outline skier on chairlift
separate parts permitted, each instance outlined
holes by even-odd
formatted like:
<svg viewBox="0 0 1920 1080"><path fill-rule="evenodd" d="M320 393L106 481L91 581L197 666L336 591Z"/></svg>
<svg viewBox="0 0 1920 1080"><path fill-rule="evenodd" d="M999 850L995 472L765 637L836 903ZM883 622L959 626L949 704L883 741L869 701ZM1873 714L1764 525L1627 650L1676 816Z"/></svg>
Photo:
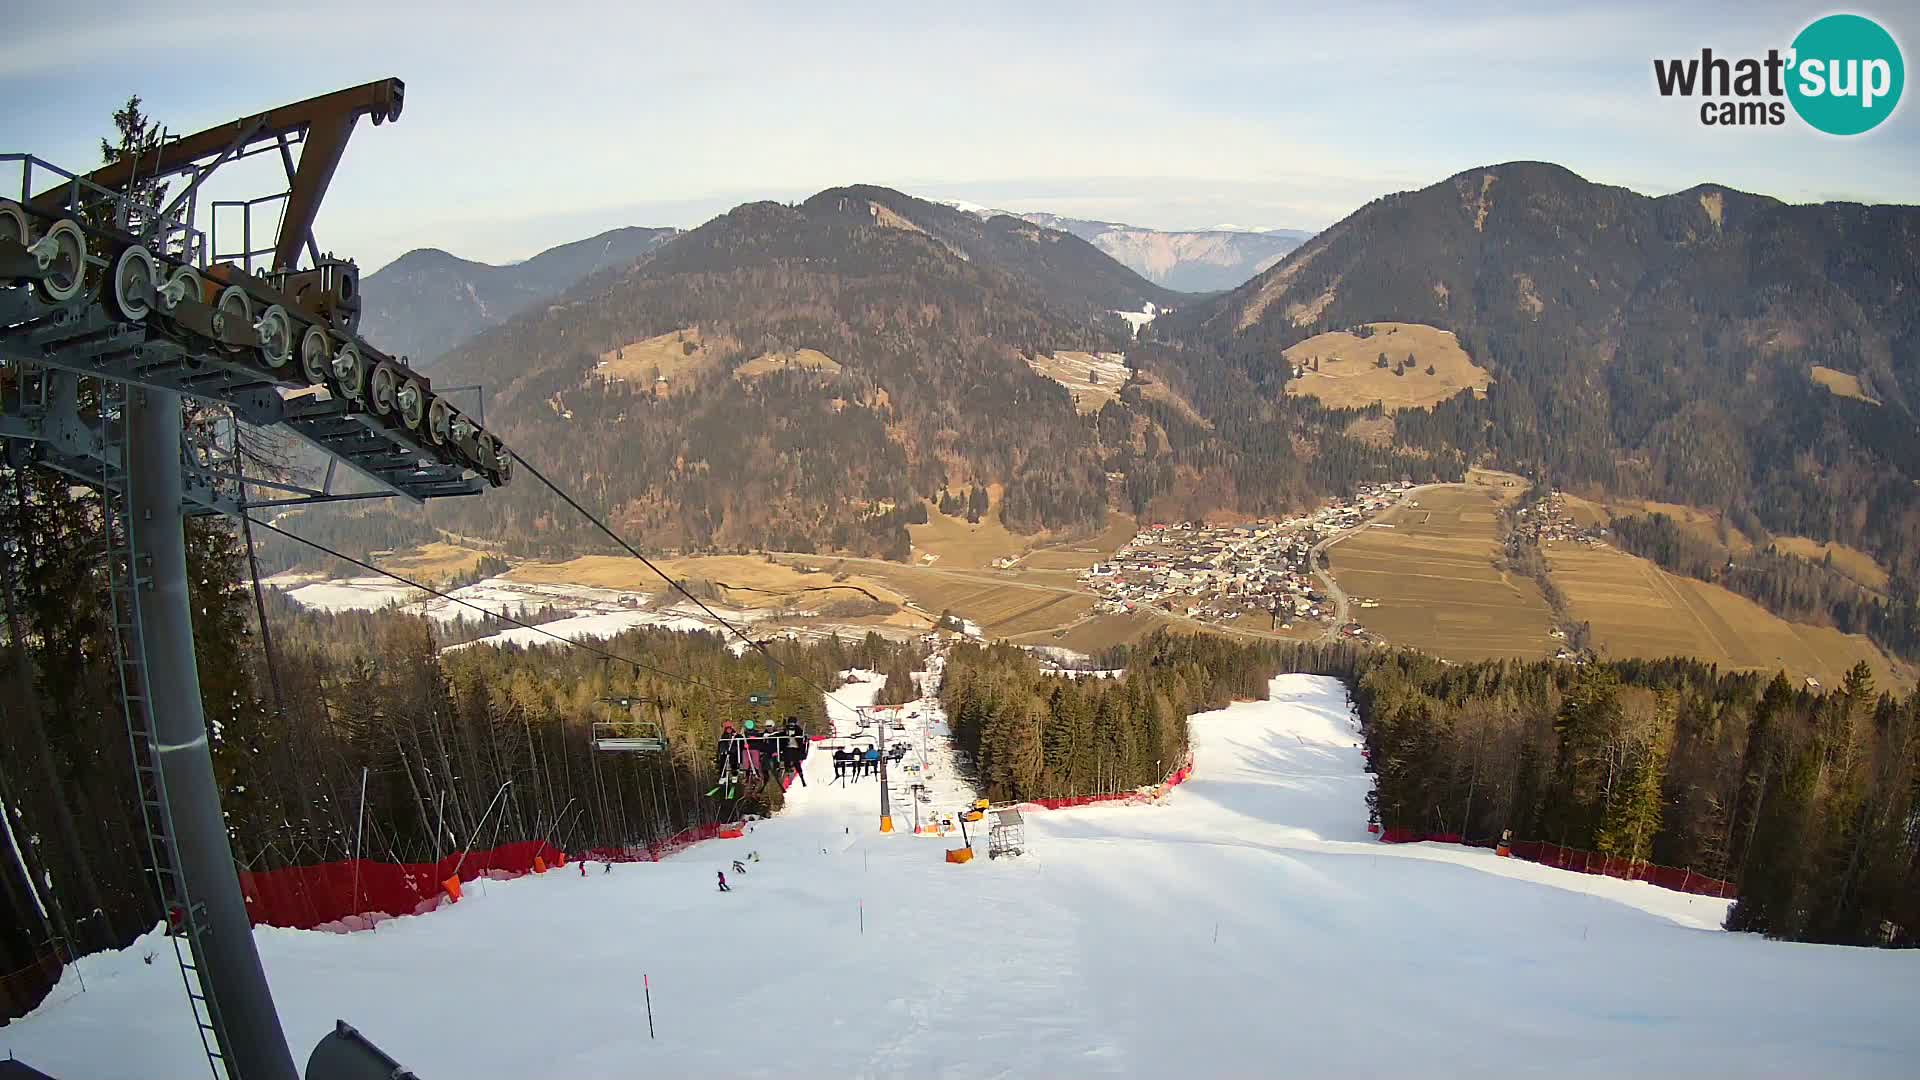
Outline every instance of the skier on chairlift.
<svg viewBox="0 0 1920 1080"><path fill-rule="evenodd" d="M802 786L806 786L803 765L809 748L807 737L797 717L788 715L781 736L783 744L781 748L784 765L788 770L793 772Z"/></svg>

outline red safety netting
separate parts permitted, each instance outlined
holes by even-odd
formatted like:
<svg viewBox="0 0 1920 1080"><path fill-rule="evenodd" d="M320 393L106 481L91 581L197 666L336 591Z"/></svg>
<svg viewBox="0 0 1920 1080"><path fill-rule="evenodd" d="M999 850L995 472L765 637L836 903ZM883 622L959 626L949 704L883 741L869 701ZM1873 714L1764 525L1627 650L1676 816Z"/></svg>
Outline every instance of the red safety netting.
<svg viewBox="0 0 1920 1080"><path fill-rule="evenodd" d="M1514 841L1509 844L1510 855L1517 858L1572 871L1647 882L1661 887L1689 893L1733 899L1738 892L1732 883L1702 875L1685 868L1668 867L1575 849L1540 841ZM1497 847L1494 842L1464 841L1458 833L1420 833L1412 830L1391 828L1381 831L1380 840L1387 843L1404 843L1425 841L1460 844L1481 847Z"/></svg>
<svg viewBox="0 0 1920 1080"><path fill-rule="evenodd" d="M398 864L361 859L265 871L241 871L239 880L252 923L306 929L361 929L383 917L417 914L434 909L447 897L441 883L457 876L462 882L482 877L516 877L533 871L537 858L550 867L565 865L564 853L544 841L523 841L489 850L450 855L436 863Z"/></svg>
<svg viewBox="0 0 1920 1080"><path fill-rule="evenodd" d="M1115 802L1149 802L1159 799L1191 776L1193 767L1190 757L1174 770L1158 786L1125 792L1071 797L1029 800L1018 803L1019 809L1060 809Z"/></svg>

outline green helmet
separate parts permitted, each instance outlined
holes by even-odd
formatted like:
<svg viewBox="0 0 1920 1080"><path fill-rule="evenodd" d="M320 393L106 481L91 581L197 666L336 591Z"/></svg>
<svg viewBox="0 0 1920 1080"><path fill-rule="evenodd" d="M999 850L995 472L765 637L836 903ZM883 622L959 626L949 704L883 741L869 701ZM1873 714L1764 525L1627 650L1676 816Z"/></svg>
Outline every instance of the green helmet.
<svg viewBox="0 0 1920 1080"><path fill-rule="evenodd" d="M752 731L756 729L756 723L752 720L746 720L744 726L746 731Z"/></svg>

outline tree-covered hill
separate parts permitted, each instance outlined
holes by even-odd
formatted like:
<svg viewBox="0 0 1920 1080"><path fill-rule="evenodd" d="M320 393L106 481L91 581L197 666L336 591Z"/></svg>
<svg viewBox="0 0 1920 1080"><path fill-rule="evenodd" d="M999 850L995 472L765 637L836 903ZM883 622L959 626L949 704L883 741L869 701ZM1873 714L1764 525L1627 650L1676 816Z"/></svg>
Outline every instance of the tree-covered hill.
<svg viewBox="0 0 1920 1080"><path fill-rule="evenodd" d="M1322 331L1387 320L1427 323L1451 331L1495 380L1484 401L1466 394L1432 410L1395 416L1402 443L1538 472L1558 482L1720 509L1779 533L1838 539L1873 552L1902 577L1914 577L1920 557L1920 431L1913 412L1920 401L1920 207L1837 204L1799 206L1706 184L1658 199L1591 182L1555 165L1522 162L1471 170L1430 187L1375 200L1239 289L1154 324L1162 344L1149 362L1214 407L1238 397L1277 402L1289 375L1280 350ZM1856 376L1868 401L1834 395L1809 377L1815 365Z"/></svg>

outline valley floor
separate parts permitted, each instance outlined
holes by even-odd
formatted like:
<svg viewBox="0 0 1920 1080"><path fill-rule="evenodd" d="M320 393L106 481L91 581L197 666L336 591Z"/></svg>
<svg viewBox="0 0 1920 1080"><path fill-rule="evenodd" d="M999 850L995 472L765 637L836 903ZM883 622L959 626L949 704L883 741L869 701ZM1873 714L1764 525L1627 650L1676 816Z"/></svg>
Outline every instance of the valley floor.
<svg viewBox="0 0 1920 1080"><path fill-rule="evenodd" d="M989 862L945 864L941 839L877 834L874 784L832 785L830 756L815 752L786 812L738 840L705 842L668 861L485 883L457 906L350 935L265 929L256 932L291 1042L303 1053L342 1016L421 1076L1093 1076L1911 1076L1920 1054L1920 954L1777 943L1717 930L1726 903L1437 845L1381 846L1364 833L1366 776L1342 686L1327 678L1279 676L1269 699L1194 717L1195 774L1161 803L1027 814L1028 854ZM206 1075L171 958L157 939L83 961L87 992L65 982L37 1013L0 1031L0 1049L64 1079ZM759 859L721 895L714 874L754 851ZM843 706L871 701L877 680L840 690ZM650 977L658 1039L648 1037L641 976ZM936 771L944 744L927 700Z"/></svg>

